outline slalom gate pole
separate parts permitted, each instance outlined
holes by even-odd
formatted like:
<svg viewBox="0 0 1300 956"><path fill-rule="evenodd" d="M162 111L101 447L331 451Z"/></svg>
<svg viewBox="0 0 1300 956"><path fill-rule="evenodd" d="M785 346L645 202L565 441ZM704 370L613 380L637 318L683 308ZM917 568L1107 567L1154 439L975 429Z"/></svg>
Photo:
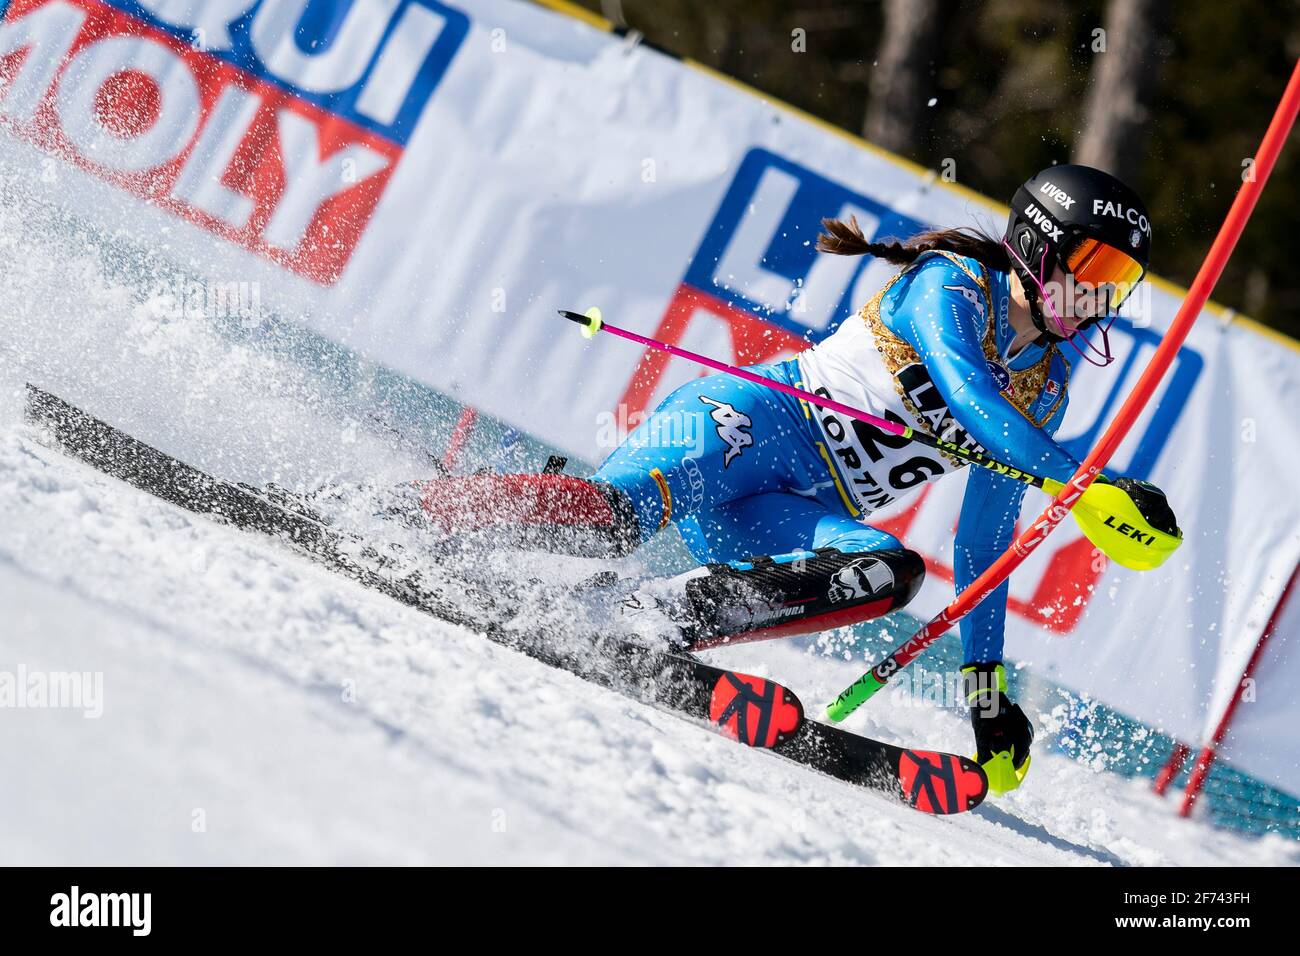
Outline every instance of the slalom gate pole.
<svg viewBox="0 0 1300 956"><path fill-rule="evenodd" d="M1167 371L1213 289L1250 216L1300 109L1300 59L1293 72L1257 152L1251 175L1240 188L1215 239L1180 308L1134 388L1105 433L1073 477L1056 495L1043 512L984 573L901 646L844 690L826 708L831 721L841 721L872 696L898 671L906 666L991 593L1020 565L1067 515L1118 448L1149 401Z"/></svg>
<svg viewBox="0 0 1300 956"><path fill-rule="evenodd" d="M905 425L900 425L853 407L788 384L770 379L747 370L604 322L597 309L584 314L560 309L559 314L583 326L583 333L589 337L603 331L655 349L795 397L814 405L836 411L892 434L925 445L1053 494L1057 491L1055 481L1034 474Z"/></svg>
<svg viewBox="0 0 1300 956"><path fill-rule="evenodd" d="M1206 782L1220 746L1231 725L1237 709L1243 698L1243 689L1247 682L1254 674L1262 659L1265 648L1276 631L1276 626L1293 594L1300 576L1300 564L1292 573L1282 594L1272 612L1240 677L1233 688L1233 692L1221 715L1210 740L1204 744L1192 766L1179 810L1179 816L1189 817Z"/></svg>

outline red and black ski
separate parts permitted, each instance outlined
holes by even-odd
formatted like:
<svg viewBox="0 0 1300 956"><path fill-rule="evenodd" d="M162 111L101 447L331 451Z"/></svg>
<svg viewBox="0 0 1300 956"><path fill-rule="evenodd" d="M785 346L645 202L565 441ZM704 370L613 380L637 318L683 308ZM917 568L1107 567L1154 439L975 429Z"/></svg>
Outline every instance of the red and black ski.
<svg viewBox="0 0 1300 956"><path fill-rule="evenodd" d="M987 794L987 779L981 768L971 759L947 753L905 749L806 719L799 699L784 686L763 678L718 669L695 661L693 678L703 684L713 680L708 719L723 734L751 746L762 747L852 783L893 794L919 810L940 815L963 812L979 805Z"/></svg>
<svg viewBox="0 0 1300 956"><path fill-rule="evenodd" d="M708 724L732 740L760 748L858 786L889 794L924 812L943 814L962 812L978 806L988 791L984 772L969 759L949 754L906 750L808 719L799 700L790 690L770 680L713 667L683 653L654 648L626 638L604 635L579 650L561 648L543 632L503 628L492 598L452 574L435 580L399 569L371 544L321 522L311 511L268 496L265 492L208 475L147 445L45 391L27 385L26 415L56 446L102 472L185 509L237 527L271 536L328 569L439 619L467 627L494 641L596 684L659 705Z"/></svg>

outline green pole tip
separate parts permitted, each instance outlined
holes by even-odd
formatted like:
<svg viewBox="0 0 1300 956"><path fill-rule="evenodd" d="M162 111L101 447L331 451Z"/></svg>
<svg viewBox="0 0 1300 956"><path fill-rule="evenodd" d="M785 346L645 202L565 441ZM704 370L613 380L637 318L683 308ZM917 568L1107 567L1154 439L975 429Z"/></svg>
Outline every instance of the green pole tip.
<svg viewBox="0 0 1300 956"><path fill-rule="evenodd" d="M832 722L837 723L842 721L848 716L851 711L843 707L837 702L833 702L827 706L826 710L827 718Z"/></svg>
<svg viewBox="0 0 1300 956"><path fill-rule="evenodd" d="M847 688L833 701L826 706L827 719L837 723L843 721L885 685L875 677L874 673L869 671Z"/></svg>

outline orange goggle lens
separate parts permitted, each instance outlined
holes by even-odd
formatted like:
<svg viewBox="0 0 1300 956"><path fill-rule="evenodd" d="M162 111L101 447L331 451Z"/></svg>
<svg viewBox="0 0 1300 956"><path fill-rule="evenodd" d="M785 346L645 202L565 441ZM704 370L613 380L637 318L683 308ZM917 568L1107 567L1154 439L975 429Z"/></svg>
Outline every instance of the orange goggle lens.
<svg viewBox="0 0 1300 956"><path fill-rule="evenodd" d="M1117 308L1142 278L1144 271L1143 266L1123 251L1094 239L1084 238L1071 248L1066 256L1066 266L1077 282L1086 283L1098 288L1112 287L1111 304Z"/></svg>

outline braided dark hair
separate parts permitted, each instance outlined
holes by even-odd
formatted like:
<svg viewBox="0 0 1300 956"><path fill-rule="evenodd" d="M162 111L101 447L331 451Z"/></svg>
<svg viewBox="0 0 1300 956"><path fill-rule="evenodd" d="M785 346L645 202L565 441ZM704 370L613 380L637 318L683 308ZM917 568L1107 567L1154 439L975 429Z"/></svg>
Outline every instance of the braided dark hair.
<svg viewBox="0 0 1300 956"><path fill-rule="evenodd" d="M967 227L933 230L920 233L904 241L893 239L878 242L867 240L853 215L846 221L828 218L821 221L825 232L818 237L816 247L819 251L839 255L858 255L869 254L900 265L912 264L922 253L933 251L947 251L976 259L993 271L1009 272L1011 267L1010 258L1002 242L975 228Z"/></svg>

